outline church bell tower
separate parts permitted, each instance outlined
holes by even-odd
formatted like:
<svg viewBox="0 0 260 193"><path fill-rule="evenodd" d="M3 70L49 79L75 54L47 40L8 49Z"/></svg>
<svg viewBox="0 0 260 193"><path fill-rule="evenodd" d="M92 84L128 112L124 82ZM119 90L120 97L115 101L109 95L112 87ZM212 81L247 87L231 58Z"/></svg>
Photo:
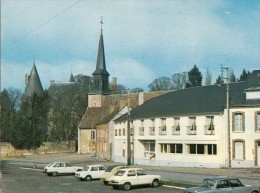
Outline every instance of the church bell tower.
<svg viewBox="0 0 260 193"><path fill-rule="evenodd" d="M101 32L99 42L98 53L96 66L96 70L92 73L93 77L93 88L92 93L95 94L109 94L109 74L106 69L105 56L104 46L103 35L102 24L103 26L102 16L100 21L101 25Z"/></svg>

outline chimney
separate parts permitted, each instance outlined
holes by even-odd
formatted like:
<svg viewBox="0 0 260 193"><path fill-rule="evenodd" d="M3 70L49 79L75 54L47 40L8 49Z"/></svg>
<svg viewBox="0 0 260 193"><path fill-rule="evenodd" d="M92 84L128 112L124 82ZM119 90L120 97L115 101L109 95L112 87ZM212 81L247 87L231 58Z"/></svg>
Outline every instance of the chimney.
<svg viewBox="0 0 260 193"><path fill-rule="evenodd" d="M144 102L144 92L142 91L139 92L138 105L142 105Z"/></svg>
<svg viewBox="0 0 260 193"><path fill-rule="evenodd" d="M116 93L116 89L117 79L118 78L114 77L112 79L112 90L115 94Z"/></svg>

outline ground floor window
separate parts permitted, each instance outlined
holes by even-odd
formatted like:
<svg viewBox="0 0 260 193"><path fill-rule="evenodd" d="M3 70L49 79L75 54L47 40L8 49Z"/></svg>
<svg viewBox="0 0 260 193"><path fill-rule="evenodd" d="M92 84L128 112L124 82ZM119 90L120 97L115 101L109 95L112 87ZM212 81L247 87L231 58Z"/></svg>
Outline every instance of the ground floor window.
<svg viewBox="0 0 260 193"><path fill-rule="evenodd" d="M142 142L144 146L144 157L149 157L151 155L155 155L155 141L146 141Z"/></svg>
<svg viewBox="0 0 260 193"><path fill-rule="evenodd" d="M208 150L208 154L211 155L216 155L217 153L217 145L215 144L208 144L207 146Z"/></svg>
<svg viewBox="0 0 260 193"><path fill-rule="evenodd" d="M189 147L189 154L204 154L204 144L190 144Z"/></svg>
<svg viewBox="0 0 260 193"><path fill-rule="evenodd" d="M187 152L190 154L204 154L213 155L217 155L217 145L215 144L188 144L187 147Z"/></svg>
<svg viewBox="0 0 260 193"><path fill-rule="evenodd" d="M163 153L182 153L183 151L183 145L181 144L160 144L160 152Z"/></svg>

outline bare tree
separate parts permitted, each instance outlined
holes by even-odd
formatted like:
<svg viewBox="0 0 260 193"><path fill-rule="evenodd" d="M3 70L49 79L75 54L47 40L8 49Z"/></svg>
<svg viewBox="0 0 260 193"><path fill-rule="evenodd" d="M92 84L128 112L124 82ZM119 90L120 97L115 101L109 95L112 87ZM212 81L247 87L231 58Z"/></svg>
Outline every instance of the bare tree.
<svg viewBox="0 0 260 193"><path fill-rule="evenodd" d="M159 77L159 78L154 80L151 84L148 85L148 87L150 90L151 91L164 91L171 90L172 88L171 79L168 77L162 76L164 77Z"/></svg>
<svg viewBox="0 0 260 193"><path fill-rule="evenodd" d="M212 79L212 75L210 71L209 72L209 68L206 69L205 80L205 86L207 86L211 85Z"/></svg>
<svg viewBox="0 0 260 193"><path fill-rule="evenodd" d="M181 73L177 73L172 75L172 79L173 89L177 90L184 89L188 81L188 74L187 72L183 72Z"/></svg>

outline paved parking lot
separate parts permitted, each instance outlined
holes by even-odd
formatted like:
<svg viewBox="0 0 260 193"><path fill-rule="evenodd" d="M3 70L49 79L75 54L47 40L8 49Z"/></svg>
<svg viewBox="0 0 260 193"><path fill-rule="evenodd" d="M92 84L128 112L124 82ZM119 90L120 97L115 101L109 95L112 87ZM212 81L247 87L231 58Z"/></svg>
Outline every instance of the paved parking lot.
<svg viewBox="0 0 260 193"><path fill-rule="evenodd" d="M20 162L10 161L2 161L2 176L0 190L1 193L63 193L115 193L124 192L124 190L115 190L110 186L106 186L99 180L87 181L83 181L77 180L75 176L71 175L53 177L42 173L42 170L31 168L19 168L16 164ZM161 186L156 188L150 187L140 187L131 189L130 192L135 193L145 193L143 192L156 193L161 192L168 193L172 193L174 189L166 187ZM180 193L183 191L176 189L175 193Z"/></svg>
<svg viewBox="0 0 260 193"><path fill-rule="evenodd" d="M162 175L163 180L168 180L172 182L182 182L194 184L199 184L204 177L219 176L224 176L237 177L241 178L244 183L254 185L260 185L260 168L241 168L237 169L223 168L218 169L214 168L186 168L151 166L137 166L146 169L149 173L153 173ZM34 155L27 156L24 158L18 158L10 159L20 163L20 165L32 167L34 164L36 168L37 167L42 167L48 163L55 161L66 161L75 164L81 165L98 163L102 164L106 166L115 164L114 162L100 159L98 159L91 154L86 154L82 155L75 153L62 153L60 154Z"/></svg>

